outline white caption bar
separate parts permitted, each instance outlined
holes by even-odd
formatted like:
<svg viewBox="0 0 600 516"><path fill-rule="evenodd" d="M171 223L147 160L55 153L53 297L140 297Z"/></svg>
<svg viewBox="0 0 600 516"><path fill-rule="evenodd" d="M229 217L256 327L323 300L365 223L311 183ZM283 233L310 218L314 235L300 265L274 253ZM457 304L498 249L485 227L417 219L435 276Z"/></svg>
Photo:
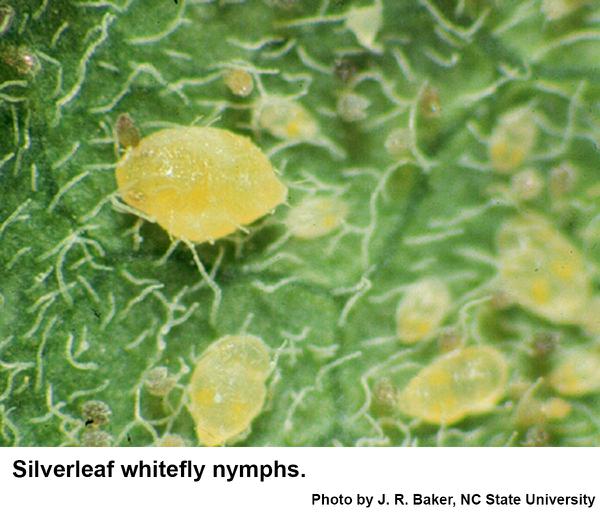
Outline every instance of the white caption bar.
<svg viewBox="0 0 600 516"><path fill-rule="evenodd" d="M272 515L373 514L429 515L433 514L590 515L600 513L600 484L596 467L600 462L600 449L512 449L452 448L426 449L389 448L262 448L94 449L6 448L0 450L0 484L2 491L2 514L49 514L98 516L134 514L138 515L203 514L217 515L248 514Z"/></svg>

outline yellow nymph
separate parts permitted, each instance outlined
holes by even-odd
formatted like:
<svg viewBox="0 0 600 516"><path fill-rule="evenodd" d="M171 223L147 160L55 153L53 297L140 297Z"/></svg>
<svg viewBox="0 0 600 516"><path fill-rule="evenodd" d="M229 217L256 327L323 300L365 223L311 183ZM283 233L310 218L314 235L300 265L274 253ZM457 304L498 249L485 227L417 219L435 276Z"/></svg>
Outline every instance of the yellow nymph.
<svg viewBox="0 0 600 516"><path fill-rule="evenodd" d="M559 356L550 373L549 378L550 385L558 392L566 396L580 396L600 392L600 351L596 349L573 349L563 353Z"/></svg>
<svg viewBox="0 0 600 516"><path fill-rule="evenodd" d="M504 173L511 173L526 161L534 147L537 138L538 130L535 123L533 111L529 106L516 108L503 114L500 118L491 135L489 143L489 152L492 165L497 172Z"/></svg>
<svg viewBox="0 0 600 516"><path fill-rule="evenodd" d="M234 68L227 71L224 75L224 82L229 89L235 96L246 97L252 93L254 86L252 75L245 70L238 68Z"/></svg>
<svg viewBox="0 0 600 516"><path fill-rule="evenodd" d="M285 140L309 140L315 137L318 132L318 124L309 111L297 101L283 97L274 96L269 98L258 108L258 123L260 127L266 130L276 137Z"/></svg>
<svg viewBox="0 0 600 516"><path fill-rule="evenodd" d="M286 224L290 231L295 237L303 239L311 239L320 237L330 233L342 225L349 211L348 205L341 199L333 197L319 197L311 198L307 197L298 204L289 210L286 220Z"/></svg>
<svg viewBox="0 0 600 516"><path fill-rule="evenodd" d="M515 408L515 421L518 426L524 427L528 427L536 425L544 425L552 421L557 421L564 420L570 413L572 409L571 404L567 401L559 397L545 397L537 392L544 382L538 381L528 387L521 397ZM513 383L510 387L514 389L517 386Z"/></svg>
<svg viewBox="0 0 600 516"><path fill-rule="evenodd" d="M418 281L408 286L407 291L397 307L396 314L396 323L397 335L400 341L406 344L411 344L431 338L436 334L451 308L451 296L446 284L438 278L430 277Z"/></svg>
<svg viewBox="0 0 600 516"><path fill-rule="evenodd" d="M249 430L252 421L262 410L266 395L266 380L270 372L270 362L269 349L260 338L248 335L224 336L211 344L197 362L190 381L188 409L195 423L197 436L201 443L207 446L221 445L234 439Z"/></svg>
<svg viewBox="0 0 600 516"><path fill-rule="evenodd" d="M493 409L504 394L508 377L508 365L502 354L490 346L477 346L459 349L443 355L418 373L398 395L397 406L403 413L429 423L440 425L451 425L470 415L483 413Z"/></svg>
<svg viewBox="0 0 600 516"><path fill-rule="evenodd" d="M383 24L383 6L381 0L375 0L373 4L368 6L354 7L349 10L346 15L345 26L353 33L360 44L368 50L377 53L382 53L382 47L375 40Z"/></svg>
<svg viewBox="0 0 600 516"><path fill-rule="evenodd" d="M116 167L116 175L119 192L126 203L147 215L158 223L173 237L196 243L215 240L230 234L270 212L287 198L287 189L277 177L268 158L250 139L223 129L207 127L177 127L158 131L142 139L137 146L129 148Z"/></svg>
<svg viewBox="0 0 600 516"><path fill-rule="evenodd" d="M569 324L580 324L587 313L586 309L591 297L591 278L581 252L549 221L540 215L530 212L511 219L503 225L498 234L499 262L500 279L502 287L509 296L534 313L556 323Z"/></svg>

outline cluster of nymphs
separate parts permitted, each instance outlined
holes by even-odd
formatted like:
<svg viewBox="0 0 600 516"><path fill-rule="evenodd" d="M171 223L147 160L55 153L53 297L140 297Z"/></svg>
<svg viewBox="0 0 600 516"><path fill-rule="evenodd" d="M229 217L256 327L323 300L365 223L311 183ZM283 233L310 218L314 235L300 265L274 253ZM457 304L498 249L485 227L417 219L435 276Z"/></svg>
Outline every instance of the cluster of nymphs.
<svg viewBox="0 0 600 516"><path fill-rule="evenodd" d="M452 299L448 286L440 278L428 277L407 286L396 310L397 337L405 346L438 338L443 354L413 377L404 388L393 396L393 401L402 412L421 420L440 425L452 424L468 416L492 410L509 391L509 363L500 350L488 345L466 346L455 333L442 331L442 324L451 311ZM501 290L504 306L512 303L553 324L578 326L589 335L598 335L600 296L594 294L591 274L582 254L550 221L538 213L526 211L504 222L498 233L497 240L499 273L493 288ZM564 418L570 412L570 404L561 397L578 397L600 392L600 349L580 345L559 350L551 337L546 336L535 349L544 348L544 355L552 354L550 367L542 381L557 395L542 401L534 393L539 390L540 382L520 385L522 398L516 409L517 424L528 426L548 420ZM384 395L390 400L389 388ZM551 341L546 345L542 341Z"/></svg>
<svg viewBox="0 0 600 516"><path fill-rule="evenodd" d="M399 390L388 381L375 385L375 399L419 420L442 426L451 425L469 416L492 411L507 394L519 401L507 405L513 407L515 426L538 430L551 421L562 420L571 412L572 404L566 399L600 393L600 349L594 343L557 346L557 334L537 335L531 354L535 360L548 362L537 381L520 380L501 349L478 340L476 345L466 345L460 331L448 331L441 326L452 310L452 292L441 278L431 276L423 278L405 287L396 311L396 336L406 346L438 339L442 355L419 372ZM490 163L495 173L511 178L511 190L518 214L505 219L496 236L497 257L493 259L499 274L492 280L492 290L503 294L495 302L506 307L516 305L556 326L578 328L588 342L600 334L600 297L593 285L593 266L578 247L546 216L531 209L526 202L536 197L547 187L556 212L561 214L561 201L573 187L576 173L574 167L564 164L551 170L547 180L541 173L526 167L535 145L538 131L531 107L524 106L508 111L501 116L492 133L488 145ZM540 443L548 441L533 433L523 442Z"/></svg>
<svg viewBox="0 0 600 516"><path fill-rule="evenodd" d="M515 426L528 429L524 444L546 444L548 439L545 429L549 422L565 419L573 405L567 399L600 393L600 350L595 344L557 343L560 332L535 336L530 356L546 365L536 381L521 380L501 349L481 342L468 347L459 332L449 332L441 328L452 308L452 296L447 284L438 277L427 277L407 286L396 310L397 338L407 346L438 338L442 355L420 371L400 390L388 382L375 385L375 398L419 420L438 425L451 425L469 416L491 411L508 395L517 401L512 403ZM566 163L550 170L547 178L527 165L536 142L538 130L531 107L523 106L508 111L500 117L488 142L489 159L495 173L510 177L510 191L519 213L502 222L496 237L497 256L494 261L499 273L492 283L492 290L502 293L502 306L517 305L531 314L557 326L578 327L588 341L600 333L600 295L594 292L593 267L580 250L548 217L531 209L527 202L537 197L547 187L556 212L561 213L562 201L573 187L576 175L575 168Z"/></svg>
<svg viewBox="0 0 600 516"><path fill-rule="evenodd" d="M268 159L249 139L221 129L198 127L163 130L142 139L126 116L117 125L119 143L128 148L117 167L118 190L125 201L163 226L171 235L197 243L218 239L270 212L286 198L286 188L276 176ZM523 209L519 215L506 221L497 233L498 288L516 304L555 324L578 325L592 334L600 331L597 315L600 298L594 295L590 273L581 252L542 215ZM211 344L196 363L187 392L187 407L195 422L198 439L205 445L220 445L240 439L249 431L252 420L261 412L267 395L266 382L272 368L269 349L260 338L247 335L226 336ZM435 425L451 425L467 417L493 410L509 391L510 366L502 352L491 345L466 345L458 338L451 341L444 353L416 374L400 391L393 390L392 401L395 409L408 416ZM558 396L541 398L527 387L515 410L518 424L531 425L567 416L571 405L562 397L581 396L600 390L600 352L583 348L557 354L545 381ZM439 338L442 326L452 310L452 292L442 279L428 276L406 287L396 310L397 339L406 346ZM537 129L526 108L519 108L502 116L488 144L492 164L499 173L514 173L525 162L534 145ZM297 238L315 238L328 233L344 219L346 207L333 198L307 198L288 212L287 225ZM146 377L145 386L152 395L165 395L172 386L166 368L156 368ZM247 91L243 78L226 74L227 85ZM98 421L85 436L97 436Z"/></svg>
<svg viewBox="0 0 600 516"><path fill-rule="evenodd" d="M116 168L117 183L120 196L137 214L161 225L173 238L197 244L216 240L231 234L271 212L287 200L287 188L280 180L267 156L248 138L224 129L208 127L181 127L162 130L142 138L129 115L120 115L116 125L116 141L125 151ZM347 205L341 199L327 196L306 198L288 211L286 222L290 234L301 239L317 238L333 231L343 223L347 213ZM316 122L300 104L283 98L277 102L271 99L270 103L261 109L260 122L276 136L283 138L308 138L316 133ZM251 82L251 76L241 69L227 72L224 78L227 85L238 94L247 94L251 88L245 81L246 75Z"/></svg>
<svg viewBox="0 0 600 516"><path fill-rule="evenodd" d="M110 446L112 443L112 435L103 429L110 423L112 412L109 406L102 401L96 400L87 400L81 407L81 413L83 420L83 429L80 435L80 442L82 446L92 446L96 447L103 446Z"/></svg>
<svg viewBox="0 0 600 516"><path fill-rule="evenodd" d="M161 130L142 138L129 117L121 116L117 123L117 143L125 149L115 170L120 197L138 214L160 225L174 238L193 244L211 242L229 235L272 212L287 200L287 188L276 173L268 157L247 137L213 127L181 127ZM496 173L510 177L507 192L520 214L505 221L497 234L497 276L494 288L515 304L552 324L578 326L584 333L597 335L600 331L600 296L594 294L590 269L580 250L544 216L527 208L527 203L540 195L546 185L542 173L526 165L538 139L538 127L530 106L520 106L501 115L488 141L489 164ZM441 277L427 276L405 287L395 313L396 339L407 346L439 339L442 353L401 386L375 390L375 398L383 398L404 416L433 425L446 426L495 409L509 393L513 370L502 350L488 343L471 344L460 335L442 334L443 325L453 310L452 291ZM194 421L198 439L203 445L214 446L233 442L245 436L267 399L267 380L274 366L270 350L260 337L245 335L227 335L210 344L196 363L186 392L187 408ZM600 392L600 351L582 346L556 350L543 381L551 395L538 396L539 381L523 386L513 412L518 425L529 427L565 418L572 408L567 398ZM318 123L304 106L289 97L267 96L256 102L251 125L283 140L311 140L319 134ZM307 196L287 211L286 225L290 234L301 239L319 238L343 224L349 207L337 197ZM366 10L354 9L345 19L346 26L355 33L362 46L378 52L375 35L365 29L381 17L381 2ZM365 119L370 100L347 90L340 95L336 106L339 117L348 123ZM255 87L253 75L242 67L224 70L223 83L237 97L250 97ZM567 162L551 171L548 187L555 200L572 186L574 171ZM384 146L398 160L410 151L412 136L407 128L393 130ZM165 368L155 368L145 379L145 388L153 395L164 396L174 385ZM427 117L440 113L436 89L428 88L422 95ZM548 19L563 17L567 2L560 0L544 0L543 5ZM92 426L83 436L97 436L101 422L94 416ZM173 436L169 443L183 445Z"/></svg>
<svg viewBox="0 0 600 516"><path fill-rule="evenodd" d="M277 177L268 158L249 139L226 130L206 127L185 127L163 130L141 139L129 116L121 116L117 124L117 140L126 150L115 170L120 194L128 204L165 228L173 237L195 243L217 240L269 213L286 199L287 189ZM578 325L590 334L600 331L597 314L600 298L593 294L591 274L580 251L544 216L523 208L520 215L506 221L499 231L497 241L498 288L516 304L555 324ZM188 390L188 409L194 419L198 438L204 445L220 445L243 437L263 407L271 365L269 349L259 337L243 335L224 337L211 344L196 364ZM467 417L493 410L507 394L510 374L508 361L500 350L488 345L465 346L458 337L441 356L417 373L401 390L393 392L393 407L407 416L436 425L451 425ZM540 175L531 169L522 169L535 144L538 130L529 107L520 107L502 115L489 140L490 161L496 172L512 176L512 192L522 201L534 198L545 185ZM426 277L406 287L396 311L397 339L407 346L440 337L440 330L453 305L451 292L442 278ZM575 349L557 354L545 381L560 397L578 396L600 391L600 352L587 349ZM290 233L298 238L316 238L331 232L345 220L347 207L340 199L309 196L288 211L286 223ZM567 416L571 405L561 397L539 398L532 389L527 389L516 409L518 424L530 425ZM283 138L313 130L308 113L298 104L284 104L268 106L261 112L261 120ZM224 81L234 94L247 95L252 90L252 79L241 70L225 73ZM145 383L150 392L159 396L168 382L167 371L157 368ZM550 185L558 195L570 186L558 169L551 174ZM99 433L96 424L84 436L91 438Z"/></svg>
<svg viewBox="0 0 600 516"><path fill-rule="evenodd" d="M538 127L536 123L534 106L526 105L512 109L501 116L490 137L488 145L490 163L494 172L509 177L510 183L508 189L503 185L495 185L494 189L505 195L509 200L517 204L525 204L540 198L544 192L546 185L546 181L543 174L536 168L532 166L527 166L528 159L538 140ZM574 167L567 161L551 169L549 174L547 187L549 196L555 208L560 206L565 196L574 186L576 173Z"/></svg>
<svg viewBox="0 0 600 516"><path fill-rule="evenodd" d="M172 237L195 244L214 241L230 234L271 212L286 200L287 189L277 176L268 158L250 139L223 129L207 127L184 127L162 130L142 138L129 115L121 115L116 124L116 142L125 151L115 169L119 195L138 214L161 225ZM225 336L211 344L196 363L187 391L188 409L194 420L199 441L208 446L220 445L240 439L249 431L251 422L262 410L266 395L266 381L271 371L270 350L260 338L247 335ZM305 199L288 211L286 224L291 235L301 239L317 238L331 232L343 222L347 209L345 203L335 198L322 196ZM307 137L317 130L313 120L300 104L283 100L277 104L270 104L261 111L261 123L283 138L303 136ZM158 367L149 371L144 380L145 389L154 396L167 396L174 384L166 368ZM252 90L252 77L242 70L230 70L224 76L225 85L236 95L247 96ZM160 445L185 445L184 441L176 436L168 436Z"/></svg>

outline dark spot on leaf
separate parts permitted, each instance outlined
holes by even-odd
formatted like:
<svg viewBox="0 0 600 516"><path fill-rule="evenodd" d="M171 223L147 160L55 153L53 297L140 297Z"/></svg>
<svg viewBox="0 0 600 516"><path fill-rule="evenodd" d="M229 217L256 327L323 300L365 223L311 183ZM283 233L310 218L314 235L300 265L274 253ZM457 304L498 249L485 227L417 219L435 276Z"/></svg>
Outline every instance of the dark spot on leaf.
<svg viewBox="0 0 600 516"><path fill-rule="evenodd" d="M115 129L116 139L119 145L124 148L135 147L139 144L141 137L140 133L133 120L128 113L121 113L117 119Z"/></svg>

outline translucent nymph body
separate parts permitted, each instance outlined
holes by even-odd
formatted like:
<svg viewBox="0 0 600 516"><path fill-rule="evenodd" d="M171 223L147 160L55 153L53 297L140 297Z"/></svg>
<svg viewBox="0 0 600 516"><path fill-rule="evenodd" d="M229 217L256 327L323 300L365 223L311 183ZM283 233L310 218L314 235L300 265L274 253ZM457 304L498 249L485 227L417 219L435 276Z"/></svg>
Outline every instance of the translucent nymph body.
<svg viewBox="0 0 600 516"><path fill-rule="evenodd" d="M520 402L517 406L515 420L518 425L523 427L546 424L550 421L559 421L564 419L571 413L571 405L566 401L561 398L554 397L543 401L534 397L529 397Z"/></svg>
<svg viewBox="0 0 600 516"><path fill-rule="evenodd" d="M308 140L315 137L318 132L318 126L312 115L299 103L293 100L282 97L270 97L259 109L258 121L261 128L265 129L275 137L286 140Z"/></svg>
<svg viewBox="0 0 600 516"><path fill-rule="evenodd" d="M224 444L248 430L252 421L262 409L266 395L266 380L270 372L270 363L269 350L260 338L248 335L224 336L210 345L197 362L190 381L188 409L194 420L198 438L203 445L212 446Z"/></svg>
<svg viewBox="0 0 600 516"><path fill-rule="evenodd" d="M534 169L527 169L517 173L512 177L511 184L511 192L516 200L521 201L528 201L536 198L541 194L544 187L544 179L538 171Z"/></svg>
<svg viewBox="0 0 600 516"><path fill-rule="evenodd" d="M127 204L146 214L168 231L171 236L197 243L212 241L225 236L267 214L286 199L287 189L277 177L269 160L249 139L226 130L207 127L181 127L159 131L142 139L137 146L129 148L117 166L116 175L119 192Z"/></svg>
<svg viewBox="0 0 600 516"><path fill-rule="evenodd" d="M378 53L382 52L382 47L375 40L377 35L383 24L383 6L380 0L376 0L371 6L354 7L349 10L346 15L345 26L353 33L360 44L368 50Z"/></svg>
<svg viewBox="0 0 600 516"><path fill-rule="evenodd" d="M396 312L396 326L398 339L408 345L434 336L449 311L451 302L450 294L444 282L437 278L426 278L408 286L405 295L398 305Z"/></svg>
<svg viewBox="0 0 600 516"><path fill-rule="evenodd" d="M581 315L580 325L590 334L596 336L600 335L600 296L594 295L589 301L584 312Z"/></svg>
<svg viewBox="0 0 600 516"><path fill-rule="evenodd" d="M227 71L224 75L224 81L229 90L235 95L241 97L247 97L252 93L254 86L252 75L245 70L239 68L235 68Z"/></svg>
<svg viewBox="0 0 600 516"><path fill-rule="evenodd" d="M548 379L551 386L558 392L567 396L580 396L596 392L600 392L600 351L596 350L576 349L564 353L558 357L557 361L551 371Z"/></svg>
<svg viewBox="0 0 600 516"><path fill-rule="evenodd" d="M530 427L536 425L544 425L552 421L557 421L564 420L570 413L572 409L571 404L565 400L559 397L547 397L544 392L539 393L540 387L545 383L537 380L535 383L522 385L527 389L521 395L514 412L515 422L518 426L525 427ZM519 389L523 386L517 381L511 385L511 390Z"/></svg>
<svg viewBox="0 0 600 516"><path fill-rule="evenodd" d="M450 425L470 415L486 412L494 408L504 394L508 377L508 367L505 358L494 348L487 346L466 347L443 355L417 374L398 395L397 406L405 414L433 424L442 425Z"/></svg>
<svg viewBox="0 0 600 516"><path fill-rule="evenodd" d="M176 378L170 375L168 369L165 367L156 367L146 372L144 376L144 385L150 394L163 397L168 395L175 386L177 381Z"/></svg>
<svg viewBox="0 0 600 516"><path fill-rule="evenodd" d="M340 118L346 122L354 122L363 120L367 118L367 110L371 103L367 97L351 92L343 92L338 99L336 109Z"/></svg>
<svg viewBox="0 0 600 516"><path fill-rule="evenodd" d="M393 158L398 159L409 157L411 152L411 136L410 129L406 128L398 128L391 131L386 138L384 146L386 150Z"/></svg>
<svg viewBox="0 0 600 516"><path fill-rule="evenodd" d="M510 220L503 225L498 235L499 261L500 278L502 287L507 294L527 309L555 323L579 324L584 316L591 293L591 280L582 255L577 248L546 219L539 214L527 213Z"/></svg>
<svg viewBox="0 0 600 516"><path fill-rule="evenodd" d="M303 239L309 239L321 237L333 231L343 223L348 212L348 207L346 203L339 198L329 197L316 197L314 198L305 198L297 205L291 208L286 219L286 225L293 236Z"/></svg>
<svg viewBox="0 0 600 516"><path fill-rule="evenodd" d="M489 152L492 165L495 170L502 173L509 173L520 166L527 158L531 152L536 142L538 130L534 120L532 110L528 107L518 107L502 115L492 133L489 143Z"/></svg>

